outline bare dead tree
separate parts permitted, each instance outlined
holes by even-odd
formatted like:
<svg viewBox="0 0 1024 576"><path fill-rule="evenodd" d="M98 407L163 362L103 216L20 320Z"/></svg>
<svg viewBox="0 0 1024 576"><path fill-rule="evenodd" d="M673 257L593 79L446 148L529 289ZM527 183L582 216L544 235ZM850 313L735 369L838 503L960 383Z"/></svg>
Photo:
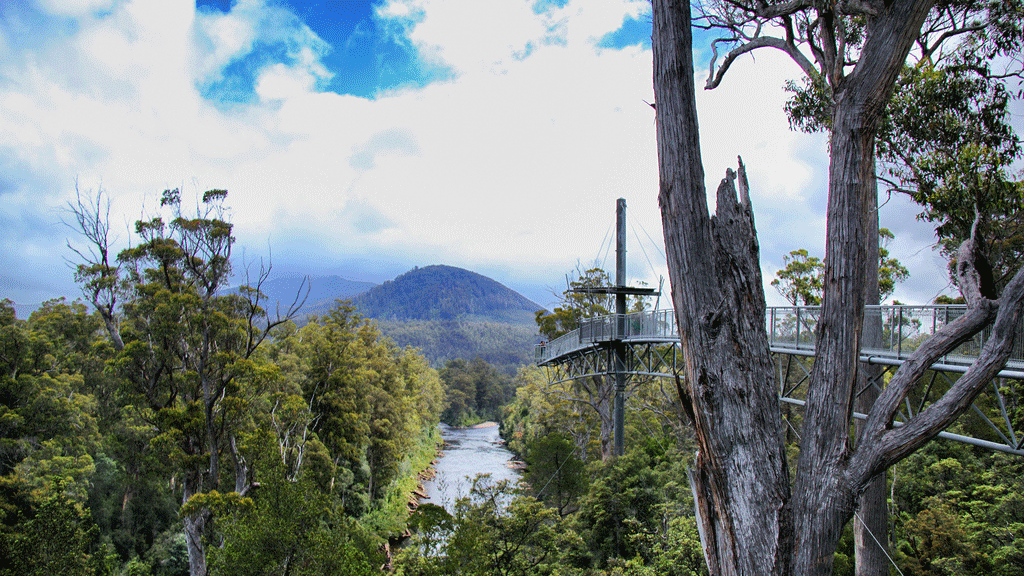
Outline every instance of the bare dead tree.
<svg viewBox="0 0 1024 576"><path fill-rule="evenodd" d="M661 204L673 300L686 367L678 393L694 428L698 447L693 480L706 559L712 574L830 574L838 539L868 481L927 442L961 413L1005 362L1015 337L1013 326L1024 310L1024 271L1018 271L998 300L970 297L970 312L923 344L899 371L871 409L859 442L855 447L850 439L870 261L878 258L869 248L878 235L869 218L877 201L874 183L874 138L882 109L931 9L932 0L822 4L797 0L775 4L730 1L723 5L741 11L750 3L762 17L774 15L785 23L786 10L821 10L820 17L806 22L808 27L825 25L841 6L865 17L865 39L853 64L847 62L850 35L832 37L838 23L814 37L828 73L838 81L832 123L825 285L815 362L812 368L795 481L791 489L782 439L782 426L764 321L765 305L753 212L742 163L738 173L729 172L718 189L715 216L708 214L694 93L690 5L678 0L655 0L653 45ZM974 366L941 399L897 429L891 424L896 407L928 365L994 320L993 338ZM972 266L965 265L964 278L970 278Z"/></svg>
<svg viewBox="0 0 1024 576"><path fill-rule="evenodd" d="M87 246L79 249L68 240L66 245L78 258L68 263L74 268L74 276L87 300L98 312L114 347L119 351L125 347L120 334L120 326L117 307L123 298L123 287L120 282L119 266L111 253L112 243L109 219L110 200L101 186L95 193L89 192L83 194L76 180L75 189L75 200L67 202L66 213L71 220L64 219L63 223L85 239Z"/></svg>

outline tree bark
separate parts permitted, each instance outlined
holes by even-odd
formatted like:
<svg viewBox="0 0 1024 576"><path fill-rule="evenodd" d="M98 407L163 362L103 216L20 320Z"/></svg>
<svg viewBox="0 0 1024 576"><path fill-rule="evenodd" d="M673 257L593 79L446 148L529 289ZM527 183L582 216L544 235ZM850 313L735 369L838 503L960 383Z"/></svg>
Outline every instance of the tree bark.
<svg viewBox="0 0 1024 576"><path fill-rule="evenodd" d="M788 574L791 542L788 511L789 483L774 374L764 322L765 306L757 241L744 170L740 164L738 195L731 169L718 189L716 216L708 215L695 105L689 5L682 1L654 0L654 74L661 187L659 197L663 220L674 308L677 316L685 368L678 394L690 415L699 447L693 475L695 498L701 518L704 550L711 574L718 576L758 574Z"/></svg>
<svg viewBox="0 0 1024 576"><path fill-rule="evenodd" d="M182 515L183 530L185 537L189 566L189 576L207 576L207 566L205 548L202 538L210 512L206 509ZM182 505L186 505L192 497L200 491L201 479L199 474L192 472L186 472L183 484L183 494Z"/></svg>
<svg viewBox="0 0 1024 576"><path fill-rule="evenodd" d="M966 290L969 312L937 332L906 360L871 407L855 448L849 443L864 323L867 276L877 253L869 249L877 239L874 176L874 137L879 117L933 0L895 0L885 3L869 21L859 63L837 91L830 146L830 175L824 301L818 327L816 355L808 391L800 453L794 488L790 494L777 397L764 322L765 306L754 223L742 162L736 190L731 170L719 188L715 217L708 216L694 95L689 3L681 0L653 0L654 67L661 205L672 292L685 366L678 386L681 402L691 419L699 449L692 478L705 556L712 575L759 574L829 575L842 528L852 518L859 496L872 479L922 446L963 413L980 391L1005 364L1016 338L1016 326L1024 312L1024 270L1018 271L998 302L984 298L977 289ZM992 332L979 358L944 396L898 428L891 426L895 412L916 381L936 360L994 321ZM974 234L957 261L962 286L972 286Z"/></svg>
<svg viewBox="0 0 1024 576"><path fill-rule="evenodd" d="M866 41L857 65L837 94L830 145L830 172L823 304L818 329L815 360L810 381L794 492L801 497L794 502L795 551L793 570L797 574L830 574L836 546L843 527L852 515L861 486L852 486L844 478L855 389L865 303L865 274L868 262L870 212L876 208L874 161L875 135L880 117L912 45L932 4L932 0L908 0L888 4L879 16L869 22Z"/></svg>
<svg viewBox="0 0 1024 576"><path fill-rule="evenodd" d="M886 477L882 472L869 481L858 501L858 516L853 525L856 576L889 576L888 533L888 515ZM869 242L869 255L865 276L865 300L868 306L880 304L879 285L879 220L876 200L874 209L869 211L868 224ZM879 395L880 380L884 371L879 365L861 364L857 382L856 411L865 414L869 413ZM883 321L880 313L867 315L864 320L863 346L869 348L881 348L883 337ZM863 431L863 421L855 420L855 437L859 438ZM876 189L872 196L877 198L877 179L871 179L872 184Z"/></svg>

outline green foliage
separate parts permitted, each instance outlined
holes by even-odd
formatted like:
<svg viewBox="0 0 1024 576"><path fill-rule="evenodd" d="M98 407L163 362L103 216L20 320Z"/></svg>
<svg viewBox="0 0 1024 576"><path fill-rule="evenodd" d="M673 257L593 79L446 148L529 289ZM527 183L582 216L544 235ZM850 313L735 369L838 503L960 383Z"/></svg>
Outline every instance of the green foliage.
<svg viewBox="0 0 1024 576"><path fill-rule="evenodd" d="M776 273L776 278L770 282L788 302L794 305L816 306L821 304L824 285L823 278L825 268L822 260L809 254L806 249L797 249L783 257L786 267ZM879 297L881 302L893 293L896 285L906 280L909 276L909 271L895 258L890 256L888 245L894 238L893 233L886 228L880 228L879 260L878 266L879 276Z"/></svg>
<svg viewBox="0 0 1024 576"><path fill-rule="evenodd" d="M548 497L542 502L529 494L542 491L533 480L528 492L505 483L492 484L485 476L476 478L467 497L458 501L451 514L432 506L423 506L410 518L415 534L396 561L396 572L403 575L478 574L549 574L591 576L619 574L696 576L707 575L685 474L686 462L674 448L665 449L658 441L651 441L619 458L590 464L585 475L579 475L579 509L561 516ZM536 446L565 447L565 440L556 434L540 439Z"/></svg>
<svg viewBox="0 0 1024 576"><path fill-rule="evenodd" d="M895 258L890 256L888 245L894 238L893 232L885 228L880 228L879 263L879 301L883 302L895 291L895 286L909 278L909 271Z"/></svg>
<svg viewBox="0 0 1024 576"><path fill-rule="evenodd" d="M548 419L548 415L554 408L543 391L547 382L542 368L535 366L525 366L518 371L513 380L516 389L515 396L505 408L505 413L501 423L501 436L507 441L509 449L518 454L526 454L529 443L549 432L548 423L555 418Z"/></svg>
<svg viewBox="0 0 1024 576"><path fill-rule="evenodd" d="M653 552L654 560L652 564L655 574L667 576L706 576L708 572L703 556L695 517L685 516L676 516L669 520L665 536L656 543ZM835 576L840 574L834 571Z"/></svg>
<svg viewBox="0 0 1024 576"><path fill-rule="evenodd" d="M499 420L501 409L513 395L514 388L512 378L498 370L479 357L471 361L460 359L450 361L440 370L439 375L444 386L446 407L441 416L441 420L451 425L464 426L476 424L486 420Z"/></svg>
<svg viewBox="0 0 1024 576"><path fill-rule="evenodd" d="M528 465L525 480L536 490L536 497L555 509L563 517L575 509L575 504L587 485L583 462L577 457L575 447L565 435L559 432L553 432L529 442L525 457Z"/></svg>
<svg viewBox="0 0 1024 576"><path fill-rule="evenodd" d="M949 258L953 258L960 243L969 236L976 209L980 212L984 251L994 271L994 284L1001 288L1024 259L1024 186L1013 177L1011 166L1021 153L1019 137L1010 123L1009 97L1004 83L975 72L971 54L959 53L955 59L943 66L923 65L908 69L900 79L887 126L880 139L879 152L889 176L923 208L918 218L935 224L942 251Z"/></svg>
<svg viewBox="0 0 1024 576"><path fill-rule="evenodd" d="M647 451L634 449L623 456L609 461L593 463L587 471L592 480L587 494L580 499L580 509L575 518L578 531L588 546L588 552L592 565L603 568L610 558L631 559L638 557L649 563L652 556L647 536L658 533L663 521L661 508L665 501L662 480L656 469L658 464Z"/></svg>
<svg viewBox="0 0 1024 576"><path fill-rule="evenodd" d="M978 24L962 27L964 34L953 49L930 52L913 65L908 65L899 78L876 138L876 150L880 165L879 177L891 190L906 193L923 208L918 218L935 224L942 253L952 261L961 242L969 237L976 210L980 213L984 253L994 273L993 284L998 291L1024 262L1024 187L1010 168L1021 155L1020 139L1011 122L1010 102L1014 99L1007 78L1020 77L1021 39L1024 35L1024 5L1018 0L999 2L941 2L942 14ZM813 74L800 85L790 81L786 88L794 95L785 107L792 128L809 132L830 131L833 102L832 89L824 75ZM946 30L938 25L936 36Z"/></svg>
<svg viewBox="0 0 1024 576"><path fill-rule="evenodd" d="M18 321L8 300L0 303L0 550L7 556L34 535L28 531L58 484L83 514L92 511L88 556L94 571L111 567L107 553L96 552L99 541L114 551L125 573L180 576L205 560L205 545L216 543L220 573L263 573L259 572L364 574L384 560L376 551L382 539L402 531L408 493L415 485L415 475L434 457L434 430L443 402L442 382L420 353L396 346L343 304L300 330L293 323L268 319L258 304L265 297L252 286L224 291L231 269L232 225L224 219L225 190L210 190L192 215L182 212L180 192L170 189L160 200L165 214L136 222L137 241L103 269L81 276L87 293L97 281L109 288L107 307L91 317L81 303L47 302L26 321ZM79 205L82 226L98 215ZM90 240L102 240L95 229L83 231Z"/></svg>
<svg viewBox="0 0 1024 576"><path fill-rule="evenodd" d="M225 545L211 552L211 574L220 576L336 574L347 576L368 576L377 573L350 533L356 529L351 521L337 517L326 494L320 491L308 479L290 480L286 477L286 468L279 462L260 477L260 485L253 496L252 505L222 517L221 528Z"/></svg>
<svg viewBox="0 0 1024 576"><path fill-rule="evenodd" d="M0 316L6 324L0 327L0 475L15 475L38 496L51 491L53 480L58 478L82 502L94 468L92 455L98 446L100 435L96 418L97 406L86 379L99 372L105 350L94 348L98 324L90 318L80 303L68 305L61 299L47 302L26 321L16 320L12 311Z"/></svg>
<svg viewBox="0 0 1024 576"><path fill-rule="evenodd" d="M329 452L334 454L334 464L339 467L337 488L344 494L347 509L354 515L362 515L372 501L382 499L389 484L396 478L403 455L409 450L420 431L436 424L441 407L442 387L436 374L414 349L398 349L391 341L382 338L376 327L356 314L351 306L340 303L328 316L314 320L299 332L309 358L302 386L304 396L316 420L312 427Z"/></svg>
<svg viewBox="0 0 1024 576"><path fill-rule="evenodd" d="M807 249L799 249L791 252L783 258L786 265L784 269L778 271L771 283L792 305L820 305L823 288L823 281L824 265L820 258L809 256Z"/></svg>
<svg viewBox="0 0 1024 576"><path fill-rule="evenodd" d="M897 561L904 574L933 574L1002 575L1019 574L1024 568L1024 555L1020 551L1024 542L1024 508L1022 498L1024 464L1019 457L989 452L950 442L932 442L893 471L893 505Z"/></svg>
<svg viewBox="0 0 1024 576"><path fill-rule="evenodd" d="M420 525L426 527L399 556L396 573L407 576L445 574L520 576L555 573L559 546L564 534L554 513L538 501L516 490L506 482L492 483L488 476L478 476L473 482L469 495L457 501L451 519L433 509L428 509L429 517L421 516ZM433 555L425 552L437 550L437 543L444 540L441 553Z"/></svg>
<svg viewBox="0 0 1024 576"><path fill-rule="evenodd" d="M25 522L22 532L7 542L10 564L8 568L0 570L0 574L36 576L47 576L54 574L73 576L97 576L110 574L106 551L99 541L99 530L92 522L90 514L66 492L66 484L61 480L55 478L51 492L41 502L33 517Z"/></svg>

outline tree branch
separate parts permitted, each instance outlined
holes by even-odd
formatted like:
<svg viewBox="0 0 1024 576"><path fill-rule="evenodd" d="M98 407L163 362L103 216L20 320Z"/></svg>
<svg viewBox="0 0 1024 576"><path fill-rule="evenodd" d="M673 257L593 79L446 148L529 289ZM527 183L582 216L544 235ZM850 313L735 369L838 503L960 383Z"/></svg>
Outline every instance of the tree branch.
<svg viewBox="0 0 1024 576"><path fill-rule="evenodd" d="M812 2L805 0L793 0L780 4L769 5L762 0L758 0L754 6L747 8L756 14L759 18L767 20L795 14L813 6Z"/></svg>
<svg viewBox="0 0 1024 576"><path fill-rule="evenodd" d="M869 415L864 434L864 440L850 461L849 476L854 486L861 486L873 476L915 451L949 425L970 406L976 396L1004 366L1011 352L1024 309L1024 268L1015 274L998 302L979 297L964 316L940 330L914 353L896 372ZM892 419L900 403L914 384L935 361L987 326L994 315L995 321L992 333L975 363L959 378L944 396L899 428L892 428Z"/></svg>
<svg viewBox="0 0 1024 576"><path fill-rule="evenodd" d="M837 12L847 16L878 16L882 3L877 0L839 0L834 8Z"/></svg>
<svg viewBox="0 0 1024 576"><path fill-rule="evenodd" d="M734 60L741 55L759 48L768 47L776 48L785 52L795 61L808 76L814 76L816 70L810 60L793 44L787 42L783 39L769 36L761 36L753 39L729 52L726 56L714 77L709 77L705 86L706 90L714 89L721 83L722 79ZM716 58L713 57L710 66L713 71ZM717 50L714 55L717 57Z"/></svg>

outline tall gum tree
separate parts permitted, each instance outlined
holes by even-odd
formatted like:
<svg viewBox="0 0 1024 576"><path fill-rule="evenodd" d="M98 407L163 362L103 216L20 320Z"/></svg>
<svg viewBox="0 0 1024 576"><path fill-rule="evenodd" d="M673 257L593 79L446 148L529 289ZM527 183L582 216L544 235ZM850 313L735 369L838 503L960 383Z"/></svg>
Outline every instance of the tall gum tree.
<svg viewBox="0 0 1024 576"><path fill-rule="evenodd" d="M181 486L182 507L180 512L191 576L207 575L206 550L210 521L214 516L212 503L243 497L253 485L251 463L243 450L242 434L252 427L248 410L275 372L260 362L256 352L272 329L292 319L301 305L299 295L283 316L270 317L260 304L266 299L260 290L271 270L262 266L253 283L248 275L238 294L225 293L231 275L232 225L226 218L226 190L205 191L194 215L182 210L180 190L164 190L160 203L173 217L167 224L160 216L136 222L137 244L120 251L114 261L103 191L83 200L82 195L68 209L88 248L72 249L79 258L76 277L101 316L118 353L110 364L111 372L125 380L120 392L127 414L134 414L156 434L149 442L170 463Z"/></svg>
<svg viewBox="0 0 1024 576"><path fill-rule="evenodd" d="M952 257L969 232L976 207L982 212L983 247L989 259L1013 252L1013 207L1012 193L998 173L998 162L1017 155L1017 139L1004 119L1009 83L1024 77L1020 47L1024 6L1019 0L935 0L922 25L914 29L914 44L906 59L898 95L901 100L887 107L877 148L883 171L911 188L896 187L886 179L890 191L903 190L926 208L921 217L942 223L937 230L944 252ZM795 96L785 107L792 126L811 131L831 130L839 101L848 95L848 81L861 56L866 35L887 4L876 0L831 2L759 0L701 0L694 4L698 9L697 26L717 31L706 89L716 88L739 56L762 48L786 52L805 74L803 87L791 81L787 87ZM854 527L858 576L887 576L890 562L884 547L888 513L884 477L878 476L858 501L858 521ZM855 410L866 414L877 396L880 367L861 366ZM870 347L881 346L882 324L879 314L866 317L861 334L861 342ZM865 304L878 304L876 275L871 269L865 275ZM722 44L731 48L719 61L717 48ZM974 174L982 178L958 177L949 173ZM969 142L980 146L984 153L963 145ZM1008 281L1019 264L1001 279ZM960 214L950 214L951 203ZM873 254L880 246L868 245ZM950 239L952 228L960 233ZM869 230L878 226L869 220ZM873 124L879 123L872 110Z"/></svg>
<svg viewBox="0 0 1024 576"><path fill-rule="evenodd" d="M1018 270L997 301L981 296L972 255L979 243L976 235L962 245L957 273L969 312L925 342L895 374L872 407L856 447L849 441L869 270L875 258L869 247L877 238L874 139L880 114L933 2L929 0L828 3L836 7L856 4L866 21L865 37L856 66L837 83L830 150L830 172L823 304L795 480L791 491L782 438L781 422L764 321L765 304L753 214L742 164L738 175L729 171L718 190L715 216L708 215L695 106L690 5L678 0L653 0L654 89L656 95L661 204L671 284L685 366L678 390L693 424L699 448L693 478L705 556L712 575L830 574L838 539L868 481L927 442L962 413L1009 356L1024 303L1024 273ZM975 364L939 400L898 429L891 426L898 405L931 363L992 322L992 336ZM758 1L759 10L818 6L796 0L769 6Z"/></svg>

